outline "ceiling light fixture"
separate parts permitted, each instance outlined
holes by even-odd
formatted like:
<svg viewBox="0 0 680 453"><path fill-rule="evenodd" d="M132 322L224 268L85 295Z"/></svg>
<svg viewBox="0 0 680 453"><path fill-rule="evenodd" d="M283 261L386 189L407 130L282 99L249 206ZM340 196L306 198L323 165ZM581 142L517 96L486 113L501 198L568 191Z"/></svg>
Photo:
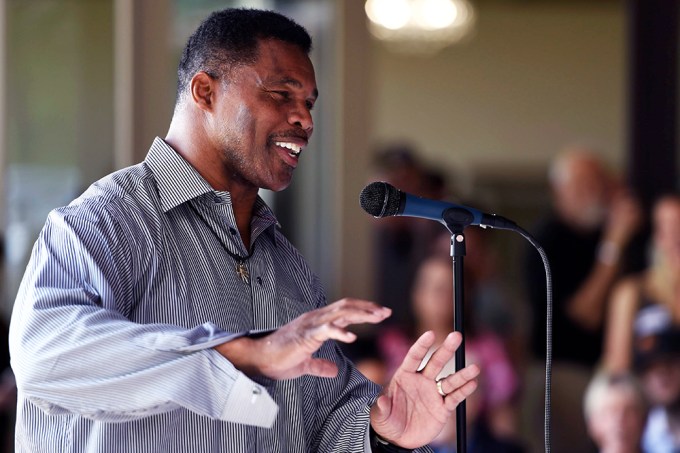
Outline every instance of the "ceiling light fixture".
<svg viewBox="0 0 680 453"><path fill-rule="evenodd" d="M367 0L365 4L365 10L369 20L369 29L374 36L387 44L389 48L397 52L413 54L433 54L450 45L457 42L470 35L475 21L475 14L472 5L466 0Z"/></svg>

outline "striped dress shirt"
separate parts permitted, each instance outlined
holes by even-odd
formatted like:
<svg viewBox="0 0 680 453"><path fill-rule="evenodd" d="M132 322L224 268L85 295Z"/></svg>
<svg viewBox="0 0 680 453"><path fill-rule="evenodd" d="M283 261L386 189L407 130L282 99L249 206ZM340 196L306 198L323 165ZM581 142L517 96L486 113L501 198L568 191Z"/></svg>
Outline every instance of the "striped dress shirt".
<svg viewBox="0 0 680 453"><path fill-rule="evenodd" d="M229 193L214 191L195 169L161 139L156 138L144 162L114 173L97 182L69 205L51 212L34 248L15 303L10 332L10 347L18 388L16 448L19 453L114 452L295 452L368 451L369 408L380 389L358 373L333 342L326 342L316 355L336 362L340 373L333 379L305 376L293 380L249 379L212 347L244 334L274 329L327 302L319 282L299 253L279 231L274 215L260 198L256 202L252 224L251 254L245 261L251 279L246 282L236 271L236 256L246 257L248 253L238 234Z"/></svg>

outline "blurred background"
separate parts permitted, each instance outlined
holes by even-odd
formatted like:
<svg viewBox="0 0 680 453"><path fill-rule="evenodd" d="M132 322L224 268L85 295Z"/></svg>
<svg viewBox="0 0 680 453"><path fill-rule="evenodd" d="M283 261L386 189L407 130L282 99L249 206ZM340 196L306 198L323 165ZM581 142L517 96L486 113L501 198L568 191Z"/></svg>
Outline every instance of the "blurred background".
<svg viewBox="0 0 680 453"><path fill-rule="evenodd" d="M555 360L567 368L557 385L577 407L555 407L557 428L570 427L564 438L557 432L555 442L569 442L567 451L595 451L598 438L587 431L581 404L586 385L597 370L631 371L632 365L604 367L601 355L614 287L626 275L638 275L648 265L654 229L650 216L657 197L677 190L677 80L678 6L676 1L486 0L426 1L420 17L415 0L368 1L362 0L0 0L0 232L3 237L2 315L6 323L32 246L50 209L69 203L91 183L112 171L142 161L154 136L165 137L174 104L176 66L185 40L208 13L231 5L273 9L290 16L306 27L315 40L312 55L321 96L315 108L315 134L288 191L261 194L273 207L285 231L323 281L330 301L345 296L375 299L395 310L393 322L380 331L359 330L361 347L346 351L355 361L374 360L375 381L384 379L406 340L438 319L453 323L445 307L431 310L433 293L448 296L449 280L434 281L451 237L437 222L371 218L359 208L358 194L368 182L379 179L416 194L468 204L512 219L530 231L555 233L543 220L552 217L567 225L572 220L558 193L589 192L581 198L572 196L571 210L585 210L589 197L599 199L600 217L571 235L546 237L555 247L551 258L566 274L577 268L581 273L558 289L555 316L570 319L559 342L571 342L579 328L593 335L575 347L595 350L593 359L575 360L566 352ZM471 341L468 355L494 370L470 410L484 414L484 432L474 425L469 428L501 443L478 443L475 451L542 451L544 277L531 262L537 258L517 234L469 229L466 285ZM12 425L12 396L9 390L0 396L8 438ZM594 163L586 176L571 168L579 157ZM439 451L451 451L453 435L444 433ZM569 307L582 289L589 296ZM571 178L572 185L561 190L561 181ZM580 248L585 252L575 257L569 253Z"/></svg>

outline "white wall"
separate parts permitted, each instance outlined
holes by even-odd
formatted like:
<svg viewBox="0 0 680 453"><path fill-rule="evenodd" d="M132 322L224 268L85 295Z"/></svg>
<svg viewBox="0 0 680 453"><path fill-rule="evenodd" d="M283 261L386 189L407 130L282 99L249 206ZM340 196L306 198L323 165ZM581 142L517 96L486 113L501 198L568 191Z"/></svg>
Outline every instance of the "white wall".
<svg viewBox="0 0 680 453"><path fill-rule="evenodd" d="M607 152L605 158L615 165L622 162L625 143L625 13L622 2L592 2L486 1L476 2L478 19L475 36L469 41L447 49L431 58L406 57L392 54L380 43L373 43L374 144L403 137L419 145L428 157L461 168L473 167L514 168L543 166L562 145L575 141L593 142Z"/></svg>

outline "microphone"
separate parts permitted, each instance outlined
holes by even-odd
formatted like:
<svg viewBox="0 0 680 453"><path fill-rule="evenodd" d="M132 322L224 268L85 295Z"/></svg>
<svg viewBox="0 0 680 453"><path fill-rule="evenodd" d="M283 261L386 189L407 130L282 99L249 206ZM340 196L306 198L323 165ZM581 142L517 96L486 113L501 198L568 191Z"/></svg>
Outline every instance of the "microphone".
<svg viewBox="0 0 680 453"><path fill-rule="evenodd" d="M514 222L501 216L485 213L473 208L442 201L427 199L403 192L385 182L374 182L369 184L361 191L360 198L361 207L369 214L376 218L381 218L391 216L406 216L423 218L438 221L446 226L453 225L464 227L470 225L477 225L483 228L488 227L498 229L516 230L517 226Z"/></svg>

